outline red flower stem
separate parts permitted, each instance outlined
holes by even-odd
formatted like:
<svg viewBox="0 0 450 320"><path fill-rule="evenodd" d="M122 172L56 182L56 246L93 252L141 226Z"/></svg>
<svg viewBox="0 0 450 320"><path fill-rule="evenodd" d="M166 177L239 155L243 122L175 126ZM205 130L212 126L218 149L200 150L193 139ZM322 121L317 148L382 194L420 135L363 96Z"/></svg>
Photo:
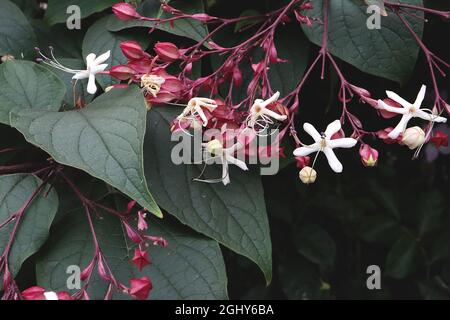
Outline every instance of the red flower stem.
<svg viewBox="0 0 450 320"><path fill-rule="evenodd" d="M384 1L384 5L394 10L395 12L395 10L403 8L415 10L424 12L450 19L450 12L436 10L424 7L402 3L394 3L386 1Z"/></svg>

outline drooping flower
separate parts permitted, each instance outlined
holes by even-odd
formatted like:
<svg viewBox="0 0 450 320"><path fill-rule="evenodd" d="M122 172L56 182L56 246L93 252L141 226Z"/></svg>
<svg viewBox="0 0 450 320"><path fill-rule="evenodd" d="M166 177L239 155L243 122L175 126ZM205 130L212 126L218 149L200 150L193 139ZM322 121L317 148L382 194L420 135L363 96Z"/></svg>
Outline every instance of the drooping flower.
<svg viewBox="0 0 450 320"><path fill-rule="evenodd" d="M341 129L341 124L339 120L335 120L327 126L325 132L321 134L309 123L305 123L303 127L306 132L316 141L311 145L299 147L293 152L296 157L306 156L315 152L323 152L327 158L329 164L332 170L338 173L342 172L343 168L342 164L337 158L333 150L335 148L352 148L357 142L357 140L352 138L343 138L331 139L331 137Z"/></svg>
<svg viewBox="0 0 450 320"><path fill-rule="evenodd" d="M417 148L425 143L425 133L420 127L416 126L404 130L406 131L403 133L401 142L405 145L409 147L408 148L412 150Z"/></svg>
<svg viewBox="0 0 450 320"><path fill-rule="evenodd" d="M249 115L247 119L247 126L253 129L257 133L261 132L268 128L268 126L274 123L273 119L279 121L283 121L287 119L287 115L282 115L268 108L272 104L278 100L280 93L276 91L276 93L266 100L256 99L251 107Z"/></svg>
<svg viewBox="0 0 450 320"><path fill-rule="evenodd" d="M182 112L177 118L179 121L188 120L196 120L198 115L202 121L204 128L208 123L208 119L204 112L203 108L204 108L211 112L216 108L217 108L217 104L215 100L207 98L199 97L195 97L190 99L186 107Z"/></svg>
<svg viewBox="0 0 450 320"><path fill-rule="evenodd" d="M162 77L155 75L150 74L150 75L144 74L141 78L141 86L144 91L145 95L149 93L150 94L154 97L156 98L157 94L160 92L161 86L165 83L165 79Z"/></svg>
<svg viewBox="0 0 450 320"><path fill-rule="evenodd" d="M148 257L148 252L140 249L141 248L136 248L134 254L134 256L131 261L139 270L140 271L146 266L150 264L152 264L151 263Z"/></svg>
<svg viewBox="0 0 450 320"><path fill-rule="evenodd" d="M237 143L228 148L224 148L223 144L217 139L213 139L207 143L202 143L202 146L207 153L213 156L218 158L222 165L222 178L215 180L202 180L196 179L197 181L210 182L218 182L222 181L223 184L226 185L230 183L229 170L229 163L233 164L247 172L248 168L245 162L241 160L236 158L234 155L237 151L243 147L241 143Z"/></svg>
<svg viewBox="0 0 450 320"><path fill-rule="evenodd" d="M400 134L404 132L406 128L409 121L413 118L417 117L428 121L445 123L447 120L446 118L439 116L427 109L421 109L421 105L425 97L426 90L426 86L423 84L420 90L414 103L412 104L408 102L401 97L397 94L391 91L385 91L388 97L402 106L402 108L399 108L391 106L381 100L378 100L379 107L387 111L398 114L402 115L401 119L397 126L388 134L389 138L396 139Z"/></svg>
<svg viewBox="0 0 450 320"><path fill-rule="evenodd" d="M72 79L77 80L88 79L87 92L90 94L95 94L97 90L95 76L100 73L104 72L108 65L104 63L110 58L110 50L104 53L97 57L95 53L91 53L86 56L86 70L78 70L69 68L62 65L55 57L53 53L53 48L50 48L51 58L46 57L38 48L37 50L40 55L40 61L52 67L68 73L74 74Z"/></svg>
<svg viewBox="0 0 450 320"><path fill-rule="evenodd" d="M148 277L144 276L145 277L137 278L133 278L129 280L130 284L129 294L133 297L139 300L146 300L148 296L151 289L153 288L151 280Z"/></svg>

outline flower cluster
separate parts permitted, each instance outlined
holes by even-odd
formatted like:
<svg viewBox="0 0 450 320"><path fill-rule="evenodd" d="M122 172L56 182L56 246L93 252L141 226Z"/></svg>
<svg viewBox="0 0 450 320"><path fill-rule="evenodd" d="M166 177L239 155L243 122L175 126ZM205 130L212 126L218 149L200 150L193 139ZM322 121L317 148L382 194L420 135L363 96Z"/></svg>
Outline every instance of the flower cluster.
<svg viewBox="0 0 450 320"><path fill-rule="evenodd" d="M301 181L312 184L318 175L314 168L318 153L324 153L332 170L337 173L342 172L343 166L334 153L333 148L350 148L360 142L359 153L363 166L372 167L377 164L379 152L364 141L367 137L378 138L389 144L398 143L416 150L416 157L424 143L431 141L438 147L446 144L446 138L432 135L433 123L444 123L447 119L440 114L449 107L440 96L434 80L435 104L431 109L421 108L427 88L423 85L414 103L410 103L391 91L386 91L387 98L383 100L372 98L370 91L349 82L328 50L328 20L329 0L323 2L324 16L312 18L304 14L313 8L313 3L303 0L291 0L287 5L264 15L264 19L260 16L245 16L237 18L222 18L202 13L188 14L165 3L161 3L161 9L170 16L166 18L151 18L140 15L130 3L118 3L113 6L113 11L117 18L124 21L132 20L151 21L155 27L150 28L150 34L161 24L172 24L178 20L194 20L211 27L206 37L183 49L170 42L158 42L149 50L145 50L137 41L125 41L119 46L127 60L126 64L112 66L107 72L103 63L109 56L108 52L97 57L93 54L86 56L87 70L71 70L59 64L52 52L50 60L41 54L41 58L45 63L74 74L74 79L89 79L88 92L95 92L95 74L106 73L123 82L114 86L125 86L134 83L141 87L149 108L154 105L175 105L184 107L171 126L172 131L182 130L186 133L214 128L220 129L222 133L231 129L235 131L231 140L213 137L203 142L203 149L210 159L217 159L223 166L222 176L218 179L197 179L197 181L230 183L228 164L233 164L244 170L248 170L245 156L251 153L249 144L260 136L269 135L272 129L278 129L276 142L269 147L260 147L256 153L265 152L272 155L284 153L280 143L287 134L293 138L296 148L293 154L301 170L299 174ZM324 28L321 50L297 86L283 97L271 85L268 74L271 65L289 62L279 56L275 41L275 32L280 25L293 22L292 15L296 22L310 27L315 23L322 23ZM337 74L341 84L338 96L342 104L342 117L331 123L323 133L319 133L310 123L304 123L303 128L315 142L306 146L297 135L294 120L300 104L300 92L315 66L322 62L322 79L324 74L326 60L330 62ZM400 115L402 120L393 128L387 128L374 132L365 131L361 120L349 111L348 104L354 96L375 109L384 119ZM259 26L259 31L238 44L227 47L214 42L213 36L225 27L244 22L251 27ZM192 70L199 67L203 58L209 56L220 57L221 63L209 73L194 77ZM250 65L252 74L245 90L248 95L236 102L233 92L244 84L242 67L245 63ZM387 3L385 8L394 12L409 31L413 32L408 23L402 16L402 9L421 10L421 7ZM438 68L437 62L449 66L429 51L416 37L432 67ZM415 118L425 120L429 124L424 128L417 126L407 128L409 121ZM341 128L346 122L352 130L351 137L345 138ZM258 61L253 60L255 49L264 53ZM308 155L316 154L310 168ZM440 15L439 11L427 10L428 13ZM244 158L237 158L238 151Z"/></svg>

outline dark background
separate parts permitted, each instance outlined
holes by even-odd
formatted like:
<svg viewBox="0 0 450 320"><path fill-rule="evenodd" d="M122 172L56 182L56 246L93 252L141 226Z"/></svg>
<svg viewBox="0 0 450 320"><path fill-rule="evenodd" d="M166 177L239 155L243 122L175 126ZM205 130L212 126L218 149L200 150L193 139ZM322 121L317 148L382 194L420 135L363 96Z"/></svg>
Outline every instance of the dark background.
<svg viewBox="0 0 450 320"><path fill-rule="evenodd" d="M378 167L366 169L361 163L357 152L340 152L338 156L344 165L344 172L339 175L332 173L323 157L319 157L316 167L319 176L315 184L307 186L300 183L295 163L291 163L277 175L263 177L266 202L269 215L273 246L274 276L272 283L266 287L262 275L253 263L224 249L229 280L229 293L231 299L334 299L450 299L450 247L449 156L440 155L434 162L427 162L424 148L417 160L412 160L412 152L404 146L385 144L378 140L364 140L380 152ZM340 116L341 107L336 95L339 85L335 75L328 69L326 80L320 81L317 69L302 91L302 104L297 125L300 135L302 119L309 119L320 128ZM421 85L431 86L428 68L424 56L420 53L415 69L406 85L402 87L391 81L365 74L345 63L337 61L350 82L369 89L374 98L385 98L384 90L392 90L413 101ZM446 61L450 61L450 22L428 16L423 39L426 45ZM387 120L379 117L374 110L354 100L350 105L350 110L359 116L367 130L377 130L397 124L398 119ZM246 7L264 11L279 5L279 1L240 1L241 6L232 6L222 1L211 7L214 12L236 16ZM381 290L368 290L366 286L366 267L374 264L381 268ZM439 84L442 97L449 97L450 79L440 79ZM444 1L428 1L425 5L450 10ZM429 106L433 101L433 92L429 89L424 105ZM313 46L309 58L316 56L318 48Z"/></svg>

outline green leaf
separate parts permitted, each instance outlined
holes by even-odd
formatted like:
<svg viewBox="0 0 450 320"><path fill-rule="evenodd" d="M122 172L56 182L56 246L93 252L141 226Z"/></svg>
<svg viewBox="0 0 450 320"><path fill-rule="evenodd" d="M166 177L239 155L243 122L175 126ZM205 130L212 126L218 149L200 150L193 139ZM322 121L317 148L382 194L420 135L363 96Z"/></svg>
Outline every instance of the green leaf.
<svg viewBox="0 0 450 320"><path fill-rule="evenodd" d="M225 187L221 183L211 184L191 181L199 175L203 166L187 164L175 165L171 159L171 150L174 145L171 141L169 126L176 114L180 112L179 108L167 106L154 108L150 113L147 125L147 132L144 148L145 156L144 161L149 187L160 205L171 214L195 230L212 238L234 251L247 257L259 265L265 276L268 284L271 280L272 269L271 246L269 227L260 177L255 173L245 173L235 168L230 168L231 183ZM206 171L212 171L215 178L221 175L218 168L212 167Z"/></svg>
<svg viewBox="0 0 450 320"><path fill-rule="evenodd" d="M381 17L381 29L368 30L366 22L370 15L366 13L367 6L363 1L349 0L334 0L330 2L329 17L329 29L328 42L330 52L334 55L364 72L403 83L408 79L415 66L419 50L419 46L400 20L395 14L390 14L386 17ZM320 46L322 41L323 24L314 23L312 27L302 25L304 32L313 43ZM422 36L424 21L413 17L405 17L419 37ZM314 1L314 9L308 13L310 17L323 18L323 0ZM402 3L423 6L422 0L406 0ZM422 13L418 12L414 13L421 17Z"/></svg>
<svg viewBox="0 0 450 320"><path fill-rule="evenodd" d="M380 10L380 14L384 16L387 16L387 14L384 3L384 0L365 0L365 2L367 5L368 6L377 6Z"/></svg>
<svg viewBox="0 0 450 320"><path fill-rule="evenodd" d="M36 45L36 38L32 29L27 19L17 6L8 0L0 0L0 56L8 54L12 55L17 58L26 57L28 58L33 56L34 52L34 48Z"/></svg>
<svg viewBox="0 0 450 320"><path fill-rule="evenodd" d="M52 25L58 23L64 23L72 14L73 12L67 13L67 8L72 5L77 5L80 9L80 18L84 18L94 13L102 11L110 7L115 3L124 2L120 0L79 0L75 1L71 0L48 0L48 8L46 11L44 19L48 24Z"/></svg>
<svg viewBox="0 0 450 320"><path fill-rule="evenodd" d="M287 62L282 62L271 65L268 74L270 83L274 91L280 91L282 96L290 93L296 86L302 78L308 63L309 51L310 46L307 40L301 32L289 28L285 28L277 33L275 38L275 42L279 58L287 60Z"/></svg>
<svg viewBox="0 0 450 320"><path fill-rule="evenodd" d="M405 233L401 235L397 241L390 250L386 259L386 274L396 279L402 279L406 277L410 274L415 271L418 265L419 251L418 245L416 239L409 233Z"/></svg>
<svg viewBox="0 0 450 320"><path fill-rule="evenodd" d="M130 278L146 275L153 281L153 288L148 299L227 299L227 280L224 262L219 246L216 241L205 238L177 225L169 223L166 219L159 221L152 219L149 223L151 233L165 238L169 244L167 248L155 247L150 247L149 251L152 264L140 272L128 262L132 257L134 252L130 242L126 240L119 219L106 214L100 219L94 218L94 226L102 249L115 275L119 280L127 285ZM75 211L70 214L66 214L51 236L51 241L43 249L38 257L37 268L37 281L39 285L54 290L67 290L66 283L67 275L66 270L69 265L76 265L85 268L91 260L94 253L94 249L91 236L84 211ZM92 299L102 299L106 291L106 284L95 275L94 281L88 292ZM116 293L114 298L127 298Z"/></svg>
<svg viewBox="0 0 450 320"><path fill-rule="evenodd" d="M333 267L336 255L336 247L334 241L324 229L317 225L308 224L294 230L294 242L299 253L312 262L319 265L323 269L327 269Z"/></svg>
<svg viewBox="0 0 450 320"><path fill-rule="evenodd" d="M399 227L397 221L387 215L378 214L370 216L364 216L361 221L357 226L358 235L365 241L369 242L382 243L391 243L393 238L395 242L395 240L398 236Z"/></svg>
<svg viewBox="0 0 450 320"><path fill-rule="evenodd" d="M262 16L261 18L257 18L252 20L246 20L238 21L235 25L234 32L237 33L241 31L243 29L251 26L256 23L256 24L259 23L263 20ZM245 10L241 13L240 17L244 17L257 16L261 15L261 13L254 9L247 9L249 10Z"/></svg>
<svg viewBox="0 0 450 320"><path fill-rule="evenodd" d="M121 191L158 216L163 216L152 196L148 190L143 171L143 141L145 130L146 109L142 95L137 87L125 89L115 89L101 96L82 110L78 110L63 112L24 112L11 115L11 124L22 133L29 142L39 147L51 155L57 162L83 170L91 175L104 181Z"/></svg>
<svg viewBox="0 0 450 320"><path fill-rule="evenodd" d="M56 111L60 108L65 92L65 85L57 76L46 68L35 63L24 61L8 61L0 65L0 103L0 123L9 124L9 115L11 111L16 112L26 109Z"/></svg>
<svg viewBox="0 0 450 320"><path fill-rule="evenodd" d="M93 24L88 30L83 41L82 50L84 58L90 53L94 53L99 55L111 49L111 57L104 63L107 63L109 67L116 65L125 64L127 61L120 48L120 42L128 40L135 40L140 42L144 49L148 46L149 41L149 37L140 32L115 33L111 32L106 29L106 23L109 17L104 17ZM104 90L106 87L118 82L120 81L107 75L101 75L96 78L98 82Z"/></svg>
<svg viewBox="0 0 450 320"><path fill-rule="evenodd" d="M38 251L41 246L47 239L50 227L55 216L58 206L58 197L54 189L44 188L31 203L24 215L17 230L9 257L9 267L13 275L17 274L25 260ZM40 179L29 174L16 174L12 175L5 175L0 177L0 223L4 222L9 217L17 212L27 201L36 190L43 183ZM0 230L0 252L3 253L7 244L15 224L17 220L13 220Z"/></svg>
<svg viewBox="0 0 450 320"><path fill-rule="evenodd" d="M199 21L191 19L181 19L173 22L173 25L166 23L158 25L156 28L163 31L176 35L188 38L197 41L201 41L207 34L207 30L204 24ZM111 16L108 22L108 30L113 31L118 31L135 27L145 27L150 28L154 27L155 23L151 21L144 21L136 20L122 21L113 16ZM142 4L137 11L143 16L154 18L170 18L172 16L163 12L160 8L160 2L156 0L146 0ZM205 11L202 1L194 0L182 0L177 1L171 1L170 5L186 13L192 14L195 13L204 13Z"/></svg>
<svg viewBox="0 0 450 320"><path fill-rule="evenodd" d="M60 60L62 58L72 58L83 59L81 49L82 40L85 32L81 30L68 30L65 25L59 25L49 26L42 20L32 20L31 23L37 38L39 48L44 52L46 52L48 47L53 47L55 56Z"/></svg>

